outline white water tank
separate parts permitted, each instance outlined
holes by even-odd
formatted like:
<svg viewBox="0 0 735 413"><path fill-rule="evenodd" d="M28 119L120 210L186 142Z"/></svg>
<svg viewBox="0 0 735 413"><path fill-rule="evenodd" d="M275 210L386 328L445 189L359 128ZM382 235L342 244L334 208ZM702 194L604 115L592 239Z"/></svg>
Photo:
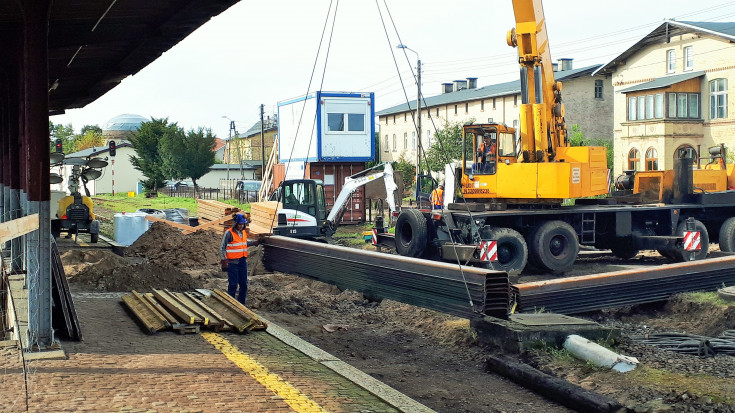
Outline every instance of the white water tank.
<svg viewBox="0 0 735 413"><path fill-rule="evenodd" d="M116 242L124 246L128 246L135 242L148 228L148 222L145 218L147 214L142 212L128 213L123 212L114 214L114 237Z"/></svg>

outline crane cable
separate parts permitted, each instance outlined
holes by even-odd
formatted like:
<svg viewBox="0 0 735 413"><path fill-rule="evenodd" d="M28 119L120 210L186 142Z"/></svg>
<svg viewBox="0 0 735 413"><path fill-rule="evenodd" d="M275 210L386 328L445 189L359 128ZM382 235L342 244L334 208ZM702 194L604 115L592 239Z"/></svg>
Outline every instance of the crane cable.
<svg viewBox="0 0 735 413"><path fill-rule="evenodd" d="M306 91L304 101L294 137L288 159L288 167L290 165L300 128L302 124L304 114L306 107L307 98L312 84L317 67L317 65L329 20L332 10L332 4L334 0L330 0L328 11L325 20L320 40ZM339 0L337 0L334 10L334 17L332 20L332 26L325 58L324 68L320 85L320 90L323 85L324 79L324 74L326 70L326 66L331 45L332 36L334 29L334 23L336 20L336 14ZM307 149L307 154L306 158L308 159L309 152L316 122L316 114L312 126L311 135ZM271 228L272 228L277 216L275 213L271 220ZM284 173L284 179L288 174L287 167ZM303 176L305 177L306 169L304 168ZM296 221L294 221L292 226L296 226Z"/></svg>
<svg viewBox="0 0 735 413"><path fill-rule="evenodd" d="M386 36L391 52L401 83L408 108L410 111L410 105L403 81L400 76L400 72L397 61L391 45L389 36L382 13L379 6L378 0L376 0L376 4ZM464 271L462 264L457 253L456 246L453 236L450 231L450 237L453 242L452 242L460 273L462 276L470 307L473 311L478 312L475 308ZM386 2L383 0L386 11L390 19L400 44L402 44L399 34L391 15ZM419 132L417 138L418 147L421 148L421 140L422 138L416 122L416 117L412 115L412 120L414 124L414 128ZM411 66L411 73L417 83L418 79ZM428 167L428 158L426 157L426 153L424 150L424 161ZM467 212L469 213L471 222L473 220L471 212L467 206ZM432 121L433 126L435 131L436 129L435 125L429 111L429 116ZM404 48L404 55L410 66L407 54ZM423 94L417 98L423 99ZM418 189L419 182L417 180L416 184ZM456 171L454 171L455 175L455 181L456 179ZM422 114L418 113L418 117Z"/></svg>

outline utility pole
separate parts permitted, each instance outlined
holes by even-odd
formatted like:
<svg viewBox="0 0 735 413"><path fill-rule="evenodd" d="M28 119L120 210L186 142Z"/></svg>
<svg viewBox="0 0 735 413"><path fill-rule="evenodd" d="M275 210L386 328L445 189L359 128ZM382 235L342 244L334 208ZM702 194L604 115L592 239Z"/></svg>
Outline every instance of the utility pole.
<svg viewBox="0 0 735 413"><path fill-rule="evenodd" d="M421 157L422 149L422 140L421 117L421 60L417 58L417 116L417 173L416 185L419 185L418 175L420 174Z"/></svg>
<svg viewBox="0 0 735 413"><path fill-rule="evenodd" d="M231 150L232 130L232 122L231 120L229 135L226 148L227 150L227 179L229 183L230 175L230 168Z"/></svg>
<svg viewBox="0 0 735 413"><path fill-rule="evenodd" d="M265 152L264 129L265 131L264 122L264 106L262 103L260 106L260 111L261 133L261 158L262 162L261 177L262 181L265 177Z"/></svg>

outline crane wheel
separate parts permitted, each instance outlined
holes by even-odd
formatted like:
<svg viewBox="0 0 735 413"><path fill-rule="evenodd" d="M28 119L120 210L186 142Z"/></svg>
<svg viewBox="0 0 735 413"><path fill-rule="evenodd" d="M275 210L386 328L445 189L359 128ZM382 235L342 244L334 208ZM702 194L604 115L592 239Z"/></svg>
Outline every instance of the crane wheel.
<svg viewBox="0 0 735 413"><path fill-rule="evenodd" d="M529 246L529 258L533 264L543 270L556 274L563 273L571 269L578 254L579 250L579 245L577 235L573 228L566 222L556 220L542 223L531 234Z"/></svg>
<svg viewBox="0 0 735 413"><path fill-rule="evenodd" d="M397 252L401 255L412 257L420 257L424 252L427 246L428 238L426 218L418 209L405 209L401 211L396 223L395 234L395 243Z"/></svg>
<svg viewBox="0 0 735 413"><path fill-rule="evenodd" d="M705 259L709 251L709 238L706 226L700 220L694 220L695 230L700 232L700 250L695 253L694 260L698 260ZM678 262L683 262L688 260L686 252L680 249L672 250L672 259ZM678 226L676 234L679 236L683 236L686 226L686 219L682 219Z"/></svg>
<svg viewBox="0 0 735 413"><path fill-rule="evenodd" d="M497 262L492 263L492 268L505 271L510 275L516 275L521 273L528 261L528 247L522 235L514 229L508 228L493 228L488 235L489 239L497 241Z"/></svg>
<svg viewBox="0 0 735 413"><path fill-rule="evenodd" d="M719 242L720 250L724 252L735 252L735 217L731 217L724 221L724 222L720 228L719 233Z"/></svg>

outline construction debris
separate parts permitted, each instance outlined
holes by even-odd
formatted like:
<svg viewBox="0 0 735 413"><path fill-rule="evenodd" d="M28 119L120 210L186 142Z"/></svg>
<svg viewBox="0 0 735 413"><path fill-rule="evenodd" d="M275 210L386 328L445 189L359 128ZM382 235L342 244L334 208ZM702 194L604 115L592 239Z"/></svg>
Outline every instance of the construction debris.
<svg viewBox="0 0 735 413"><path fill-rule="evenodd" d="M265 330L268 326L254 313L225 293L219 290L212 291L200 289L195 292L187 293L176 293L163 289L144 294L133 291L122 296L122 301L140 323L146 333L153 334L162 330L171 330L183 334L198 334L203 327L214 331L232 331L240 333L245 333L254 330Z"/></svg>

